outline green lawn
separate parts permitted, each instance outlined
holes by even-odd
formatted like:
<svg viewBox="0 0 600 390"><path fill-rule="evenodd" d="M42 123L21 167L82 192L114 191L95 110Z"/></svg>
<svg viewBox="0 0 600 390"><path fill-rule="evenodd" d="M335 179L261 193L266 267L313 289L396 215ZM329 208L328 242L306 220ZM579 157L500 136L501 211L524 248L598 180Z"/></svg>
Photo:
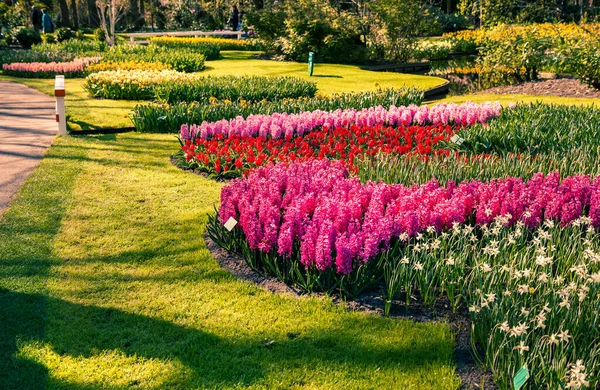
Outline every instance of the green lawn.
<svg viewBox="0 0 600 390"><path fill-rule="evenodd" d="M0 221L0 388L22 389L227 388L300 388L355 389L360 388L455 389L460 385L452 363L453 337L446 324L419 324L348 311L332 304L329 298L291 296L267 292L249 282L243 282L221 269L206 248L203 237L207 214L219 200L220 185L171 166L168 159L179 145L172 136L128 133L115 136L58 138Z"/></svg>
<svg viewBox="0 0 600 390"><path fill-rule="evenodd" d="M351 65L323 64L316 63L312 78L307 75L307 63L255 60L248 58L258 52L238 51L224 51L220 60L206 62L208 69L203 73L221 76L226 75L239 75L294 76L317 82L319 92L325 94L374 90L378 88L390 88L415 87L425 90L444 84L445 80L437 77L386 72L376 72L364 70L357 66Z"/></svg>

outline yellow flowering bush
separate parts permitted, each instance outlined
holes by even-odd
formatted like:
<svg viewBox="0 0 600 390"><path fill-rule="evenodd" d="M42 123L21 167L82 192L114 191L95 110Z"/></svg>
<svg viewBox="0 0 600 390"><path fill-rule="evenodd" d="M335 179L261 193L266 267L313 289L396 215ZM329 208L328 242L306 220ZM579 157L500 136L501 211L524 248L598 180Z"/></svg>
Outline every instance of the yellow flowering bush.
<svg viewBox="0 0 600 390"><path fill-rule="evenodd" d="M128 61L112 61L102 62L90 65L87 69L91 72L111 71L118 70L144 70L159 71L171 69L173 68L170 65L159 62L151 62L143 61L132 60Z"/></svg>
<svg viewBox="0 0 600 390"><path fill-rule="evenodd" d="M102 71L90 74L86 79L84 87L93 97L99 97L107 99L124 100L152 100L155 96L155 89L156 85L176 82L193 82L202 78L199 74L193 73L184 73L171 70L116 70L112 71Z"/></svg>
<svg viewBox="0 0 600 390"><path fill-rule="evenodd" d="M155 37L151 38L152 44L159 46L164 46L177 48L190 47L204 47L208 45L215 45L221 50L258 50L260 47L258 43L254 40L245 40L205 37L172 37L166 36L164 37Z"/></svg>

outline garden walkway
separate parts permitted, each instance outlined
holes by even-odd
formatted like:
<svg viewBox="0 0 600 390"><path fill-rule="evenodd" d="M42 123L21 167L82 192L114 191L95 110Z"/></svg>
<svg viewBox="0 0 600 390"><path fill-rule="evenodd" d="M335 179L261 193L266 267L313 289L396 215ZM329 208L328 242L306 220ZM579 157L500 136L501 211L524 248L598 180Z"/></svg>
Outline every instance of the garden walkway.
<svg viewBox="0 0 600 390"><path fill-rule="evenodd" d="M20 84L8 82L0 82L0 218L10 201L33 170L37 167L58 131L55 119L55 99L38 91Z"/></svg>

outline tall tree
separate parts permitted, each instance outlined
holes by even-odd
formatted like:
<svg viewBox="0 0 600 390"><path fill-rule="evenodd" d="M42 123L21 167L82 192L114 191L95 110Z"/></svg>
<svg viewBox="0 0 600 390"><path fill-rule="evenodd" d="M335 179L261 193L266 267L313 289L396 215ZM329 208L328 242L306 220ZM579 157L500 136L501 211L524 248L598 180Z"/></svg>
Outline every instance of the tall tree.
<svg viewBox="0 0 600 390"><path fill-rule="evenodd" d="M96 0L87 0L88 20L88 25L91 27L98 27L99 25L99 19L98 10L96 4Z"/></svg>
<svg viewBox="0 0 600 390"><path fill-rule="evenodd" d="M69 9L66 0L58 0L60 10L61 26L68 27L72 26L71 25L70 20Z"/></svg>
<svg viewBox="0 0 600 390"><path fill-rule="evenodd" d="M72 27L76 30L80 29L79 28L78 11L77 4L76 0L71 0L71 5L72 23Z"/></svg>
<svg viewBox="0 0 600 390"><path fill-rule="evenodd" d="M117 23L121 20L126 13L127 9L127 5L125 0L96 0L96 3L100 18L100 25L104 32L107 44L112 47L115 43L115 32Z"/></svg>

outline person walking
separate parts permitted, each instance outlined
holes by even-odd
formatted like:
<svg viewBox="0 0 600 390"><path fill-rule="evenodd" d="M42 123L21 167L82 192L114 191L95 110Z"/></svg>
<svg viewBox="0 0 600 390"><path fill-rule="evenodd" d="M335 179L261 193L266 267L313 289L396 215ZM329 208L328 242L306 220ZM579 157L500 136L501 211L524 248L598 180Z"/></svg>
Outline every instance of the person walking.
<svg viewBox="0 0 600 390"><path fill-rule="evenodd" d="M50 17L46 9L42 9L42 25L44 34L48 33L52 33L54 28L54 26Z"/></svg>
<svg viewBox="0 0 600 390"><path fill-rule="evenodd" d="M228 23L231 29L231 30L236 31L238 26L239 20L239 13L237 8L234 4L231 8L231 12Z"/></svg>
<svg viewBox="0 0 600 390"><path fill-rule="evenodd" d="M35 32L39 34L42 28L42 12L35 6L33 6L32 9L32 16L31 16L33 27L35 31Z"/></svg>
<svg viewBox="0 0 600 390"><path fill-rule="evenodd" d="M244 16L245 14L242 3L238 3L238 25L237 30L241 31L243 30Z"/></svg>

